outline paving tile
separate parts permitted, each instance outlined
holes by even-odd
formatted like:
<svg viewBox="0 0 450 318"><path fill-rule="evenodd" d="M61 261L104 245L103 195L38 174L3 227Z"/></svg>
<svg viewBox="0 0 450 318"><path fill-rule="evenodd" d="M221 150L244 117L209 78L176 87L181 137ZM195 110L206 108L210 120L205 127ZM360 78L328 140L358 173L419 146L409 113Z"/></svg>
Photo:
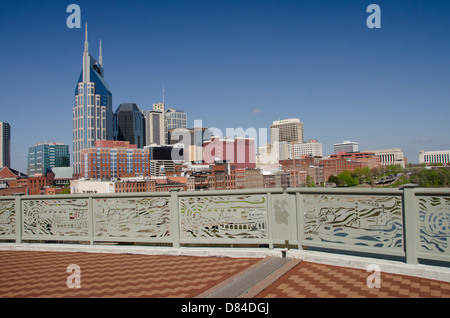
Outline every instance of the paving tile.
<svg viewBox="0 0 450 318"><path fill-rule="evenodd" d="M260 260L253 258L234 258L138 255L95 253L34 252L27 251L0 251L0 298L48 297L69 298L84 297L125 298L152 297L194 297L198 294L250 266ZM69 264L77 264L81 271L81 288L68 288L67 279L71 273L66 271Z"/></svg>
<svg viewBox="0 0 450 318"><path fill-rule="evenodd" d="M86 297L119 298L159 297L170 298L192 298L205 292L261 261L259 258L239 258L141 255L98 253L43 252L31 251L0 251L0 298L29 297L46 297L67 298ZM381 273L381 288L370 288L365 284L369 274L364 270L319 264L303 261L284 274L255 297L262 298L356 298L360 297L397 298L450 298L450 283L409 276ZM67 279L69 274L66 267L71 264L77 264L81 270L81 288L67 288Z"/></svg>
<svg viewBox="0 0 450 318"><path fill-rule="evenodd" d="M415 298L450 297L450 283L442 282L421 278L402 275L396 275L385 273L380 273L381 283L380 288L369 288L366 282L369 274L364 270L318 264L307 262L302 262L255 297L260 298L295 298L299 297L322 298L336 297L343 298L351 298L364 297L371 298L375 297L382 298L406 298L410 297Z"/></svg>

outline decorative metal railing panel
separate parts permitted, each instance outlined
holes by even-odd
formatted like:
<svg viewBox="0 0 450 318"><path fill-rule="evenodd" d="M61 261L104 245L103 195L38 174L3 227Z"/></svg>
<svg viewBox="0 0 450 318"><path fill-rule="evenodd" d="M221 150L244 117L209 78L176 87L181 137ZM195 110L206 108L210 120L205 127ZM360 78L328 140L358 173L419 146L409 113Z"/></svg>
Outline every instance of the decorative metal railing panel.
<svg viewBox="0 0 450 318"><path fill-rule="evenodd" d="M16 227L15 204L15 200L0 200L0 237L13 237L16 233L15 229Z"/></svg>
<svg viewBox="0 0 450 318"><path fill-rule="evenodd" d="M88 199L62 199L60 200L55 199L51 200L22 200L22 212L23 234L27 239L57 239L63 237L88 237L89 231Z"/></svg>
<svg viewBox="0 0 450 318"><path fill-rule="evenodd" d="M175 247L185 245L220 244L244 244L267 245L272 248L277 245L324 249L385 255L404 258L406 262L415 264L421 260L430 260L447 264L450 260L450 189L426 189L416 188L412 185L405 185L403 189L312 189L308 188L292 189L265 189L224 191L155 193L101 194L1 197L0 202L0 240L31 241L59 241L76 243L80 242L137 242L170 244Z"/></svg>
<svg viewBox="0 0 450 318"><path fill-rule="evenodd" d="M319 195L302 195L304 208L304 240L307 241L333 243L343 244L353 246L401 250L403 249L403 237L402 204L401 197L397 196L362 196L340 195L321 194Z"/></svg>
<svg viewBox="0 0 450 318"><path fill-rule="evenodd" d="M168 197L150 197L148 198L109 198L105 199L97 198L93 199L93 205L95 224L95 236L100 239L107 238L169 238L171 234L171 225L170 200Z"/></svg>
<svg viewBox="0 0 450 318"><path fill-rule="evenodd" d="M181 238L203 238L211 240L218 239L268 239L267 207L266 200L266 194L261 195L219 196L210 196L182 197L180 200Z"/></svg>
<svg viewBox="0 0 450 318"><path fill-rule="evenodd" d="M422 252L450 256L450 197L426 196L418 197L419 217L420 245L420 251Z"/></svg>

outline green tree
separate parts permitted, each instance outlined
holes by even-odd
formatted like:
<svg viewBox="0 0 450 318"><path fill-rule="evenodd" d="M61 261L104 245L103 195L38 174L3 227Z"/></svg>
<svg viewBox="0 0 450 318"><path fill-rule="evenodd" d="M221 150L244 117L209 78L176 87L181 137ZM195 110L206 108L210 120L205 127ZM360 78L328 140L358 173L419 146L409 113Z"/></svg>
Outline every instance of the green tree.
<svg viewBox="0 0 450 318"><path fill-rule="evenodd" d="M339 181L338 177L334 175L330 175L327 182L330 183L334 183L338 186Z"/></svg>
<svg viewBox="0 0 450 318"><path fill-rule="evenodd" d="M363 183L371 183L373 179L373 175L372 170L368 167L363 167L361 168L357 168L354 170L354 174L356 175L358 179L360 184Z"/></svg>
<svg viewBox="0 0 450 318"><path fill-rule="evenodd" d="M338 186L344 186L351 187L356 186L360 183L356 174L349 171L345 170L337 176L338 180Z"/></svg>

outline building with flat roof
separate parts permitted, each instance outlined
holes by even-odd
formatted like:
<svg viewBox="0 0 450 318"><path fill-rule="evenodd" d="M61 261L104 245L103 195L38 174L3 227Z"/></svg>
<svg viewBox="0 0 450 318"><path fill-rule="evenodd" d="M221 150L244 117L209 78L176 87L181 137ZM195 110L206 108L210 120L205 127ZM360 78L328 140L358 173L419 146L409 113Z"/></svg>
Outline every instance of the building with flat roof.
<svg viewBox="0 0 450 318"><path fill-rule="evenodd" d="M377 168L381 166L381 161L380 156L379 156L372 152L340 152L337 154L333 154L329 156L329 159L344 159L361 162L366 164L368 168Z"/></svg>
<svg viewBox="0 0 450 318"><path fill-rule="evenodd" d="M149 146L153 144L162 145L166 143L165 123L164 116L164 112L159 110L161 107L157 106L153 106L156 108L153 110L147 111L143 111L145 119L145 133L146 141L145 145ZM159 103L154 105L160 105Z"/></svg>
<svg viewBox="0 0 450 318"><path fill-rule="evenodd" d="M419 152L419 164L427 164L425 165L439 164L448 165L450 162L450 150L432 151L426 151L422 150L420 151Z"/></svg>
<svg viewBox="0 0 450 318"><path fill-rule="evenodd" d="M27 174L31 177L40 174L52 171L52 168L59 167L70 167L70 161L69 146L63 143L55 142L40 142L42 143L37 143L32 146L28 148L28 163Z"/></svg>
<svg viewBox="0 0 450 318"><path fill-rule="evenodd" d="M203 149L203 154L205 163L212 164L217 161L226 161L232 163L237 169L248 168L256 168L255 140L253 138L241 137L229 138L216 136L204 142Z"/></svg>
<svg viewBox="0 0 450 318"><path fill-rule="evenodd" d="M175 108L168 108L165 112L165 131L167 134L166 139L166 143L170 143L170 139L169 132L175 129L179 128L186 129L187 127L187 113L182 110Z"/></svg>
<svg viewBox="0 0 450 318"><path fill-rule="evenodd" d="M334 144L334 154L338 154L340 152L350 153L353 152L358 152L359 150L359 146L358 142L354 142L350 141L346 140L348 141L343 141L342 143L338 143Z"/></svg>
<svg viewBox="0 0 450 318"><path fill-rule="evenodd" d="M305 143L296 143L292 144L292 158L297 159L301 158L304 156L322 157L323 155L322 148L322 144L320 143L315 139L312 139Z"/></svg>
<svg viewBox="0 0 450 318"><path fill-rule="evenodd" d="M273 123L270 127L271 140L271 144L274 144L276 142L282 142L284 141L290 143L304 143L303 123L297 118L293 118L291 119L287 119L283 120L273 121Z"/></svg>
<svg viewBox="0 0 450 318"><path fill-rule="evenodd" d="M375 153L375 155L379 156L380 160L380 164L383 166L396 165L400 165L403 169L406 165L406 159L401 149L399 148L389 148L391 149L373 150L366 150L363 152L370 153Z"/></svg>
<svg viewBox="0 0 450 318"><path fill-rule="evenodd" d="M81 157L82 177L89 179L112 179L124 177L143 176L150 176L149 165L149 149L138 149L136 145L132 145L127 141L119 141L106 140L96 142L95 147L86 148L81 151Z"/></svg>

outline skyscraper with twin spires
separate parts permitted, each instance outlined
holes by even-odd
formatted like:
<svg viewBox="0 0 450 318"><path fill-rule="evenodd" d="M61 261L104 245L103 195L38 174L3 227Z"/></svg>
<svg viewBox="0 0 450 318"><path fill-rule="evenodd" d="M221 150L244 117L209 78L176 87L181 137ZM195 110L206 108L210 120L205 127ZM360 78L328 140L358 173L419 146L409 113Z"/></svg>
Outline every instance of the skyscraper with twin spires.
<svg viewBox="0 0 450 318"><path fill-rule="evenodd" d="M82 71L75 89L75 105L73 108L73 173L78 176L82 173L81 168L81 150L85 148L94 146L96 141L101 140L113 140L114 133L113 128L112 94L104 78L101 41L100 39L99 56L98 61L89 54L89 49L87 23L86 24Z"/></svg>

